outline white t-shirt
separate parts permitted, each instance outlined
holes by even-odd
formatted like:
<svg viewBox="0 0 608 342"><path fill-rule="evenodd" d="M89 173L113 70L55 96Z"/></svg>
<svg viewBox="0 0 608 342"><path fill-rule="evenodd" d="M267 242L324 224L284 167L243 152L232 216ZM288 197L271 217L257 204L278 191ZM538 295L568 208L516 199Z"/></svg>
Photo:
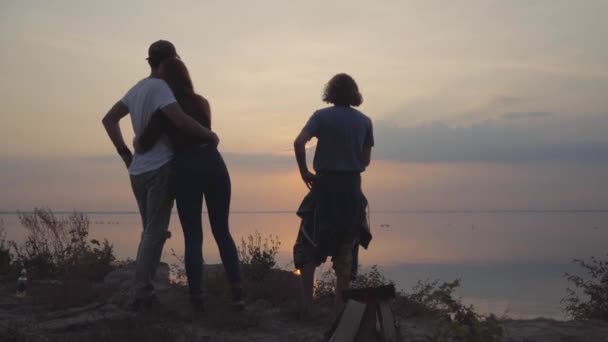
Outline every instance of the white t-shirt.
<svg viewBox="0 0 608 342"><path fill-rule="evenodd" d="M147 78L140 81L129 90L121 100L122 103L128 107L134 132L136 137L141 135L148 124L154 112L168 105L176 102L174 95L168 86L163 80L156 78ZM160 168L172 159L173 155L171 147L167 138L164 135L151 149L142 154L135 153L131 164L129 170L129 175L137 175Z"/></svg>

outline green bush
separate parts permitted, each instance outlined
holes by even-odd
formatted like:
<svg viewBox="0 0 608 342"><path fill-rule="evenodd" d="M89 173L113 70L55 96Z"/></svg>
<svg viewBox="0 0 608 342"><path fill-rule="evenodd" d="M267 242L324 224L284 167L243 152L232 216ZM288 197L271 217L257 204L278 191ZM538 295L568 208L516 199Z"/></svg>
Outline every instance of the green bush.
<svg viewBox="0 0 608 342"><path fill-rule="evenodd" d="M561 300L565 305L565 310L568 315L575 319L594 319L608 321L608 260L599 260L592 256L589 261L576 259L572 261L578 265L584 270L587 275L583 276L568 273L564 274L568 281L574 285L574 288L566 288L567 296Z"/></svg>
<svg viewBox="0 0 608 342"><path fill-rule="evenodd" d="M25 240L21 245L11 240L10 245L15 254L14 267L18 269L23 268L27 269L29 273L41 278L65 277L75 277L92 280L100 280L112 269L115 258L112 245L106 240L102 242L95 240L88 241L89 228L90 224L88 217L81 213L74 213L66 217L58 217L48 208L35 208L32 213L20 213L19 217L21 224L28 232Z"/></svg>

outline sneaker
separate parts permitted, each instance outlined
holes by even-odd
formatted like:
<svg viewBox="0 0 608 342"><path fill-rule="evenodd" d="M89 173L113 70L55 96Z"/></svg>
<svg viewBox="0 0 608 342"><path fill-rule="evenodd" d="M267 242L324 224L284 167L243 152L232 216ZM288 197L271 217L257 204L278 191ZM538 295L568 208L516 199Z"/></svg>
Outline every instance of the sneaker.
<svg viewBox="0 0 608 342"><path fill-rule="evenodd" d="M231 305L234 310L239 311L243 311L245 308L245 302L242 288L238 288L234 287L236 288L232 288L232 301Z"/></svg>

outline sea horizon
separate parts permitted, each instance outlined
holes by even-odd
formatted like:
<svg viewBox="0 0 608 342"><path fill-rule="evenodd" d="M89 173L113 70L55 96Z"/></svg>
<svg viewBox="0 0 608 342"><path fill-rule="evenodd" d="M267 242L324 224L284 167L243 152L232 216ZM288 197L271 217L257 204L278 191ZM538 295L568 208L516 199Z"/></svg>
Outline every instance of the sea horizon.
<svg viewBox="0 0 608 342"><path fill-rule="evenodd" d="M410 209L404 209L402 210L370 210L369 213L413 213L417 214L426 213L436 213L440 214L459 213L475 213L479 214L488 213L608 213L608 209L430 209L426 210ZM86 210L53 210L53 214L70 214L74 213L93 214L139 214L137 210L129 211L108 211ZM230 214L285 214L294 213L295 215L296 210L231 210ZM33 213L34 211L30 209L28 210L0 211L0 215L8 214ZM176 209L171 212L176 215ZM204 209L203 213L208 213ZM48 207L39 207L43 209Z"/></svg>

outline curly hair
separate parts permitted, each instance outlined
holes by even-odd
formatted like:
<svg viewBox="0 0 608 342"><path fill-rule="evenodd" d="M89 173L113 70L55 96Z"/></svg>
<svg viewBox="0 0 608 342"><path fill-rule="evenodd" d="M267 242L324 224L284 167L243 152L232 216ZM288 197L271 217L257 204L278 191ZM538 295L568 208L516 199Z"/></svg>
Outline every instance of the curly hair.
<svg viewBox="0 0 608 342"><path fill-rule="evenodd" d="M347 74L341 73L334 76L326 85L324 90L323 99L324 102L331 103L335 105L348 106L359 106L363 101L362 95L360 93L357 85L353 78Z"/></svg>

